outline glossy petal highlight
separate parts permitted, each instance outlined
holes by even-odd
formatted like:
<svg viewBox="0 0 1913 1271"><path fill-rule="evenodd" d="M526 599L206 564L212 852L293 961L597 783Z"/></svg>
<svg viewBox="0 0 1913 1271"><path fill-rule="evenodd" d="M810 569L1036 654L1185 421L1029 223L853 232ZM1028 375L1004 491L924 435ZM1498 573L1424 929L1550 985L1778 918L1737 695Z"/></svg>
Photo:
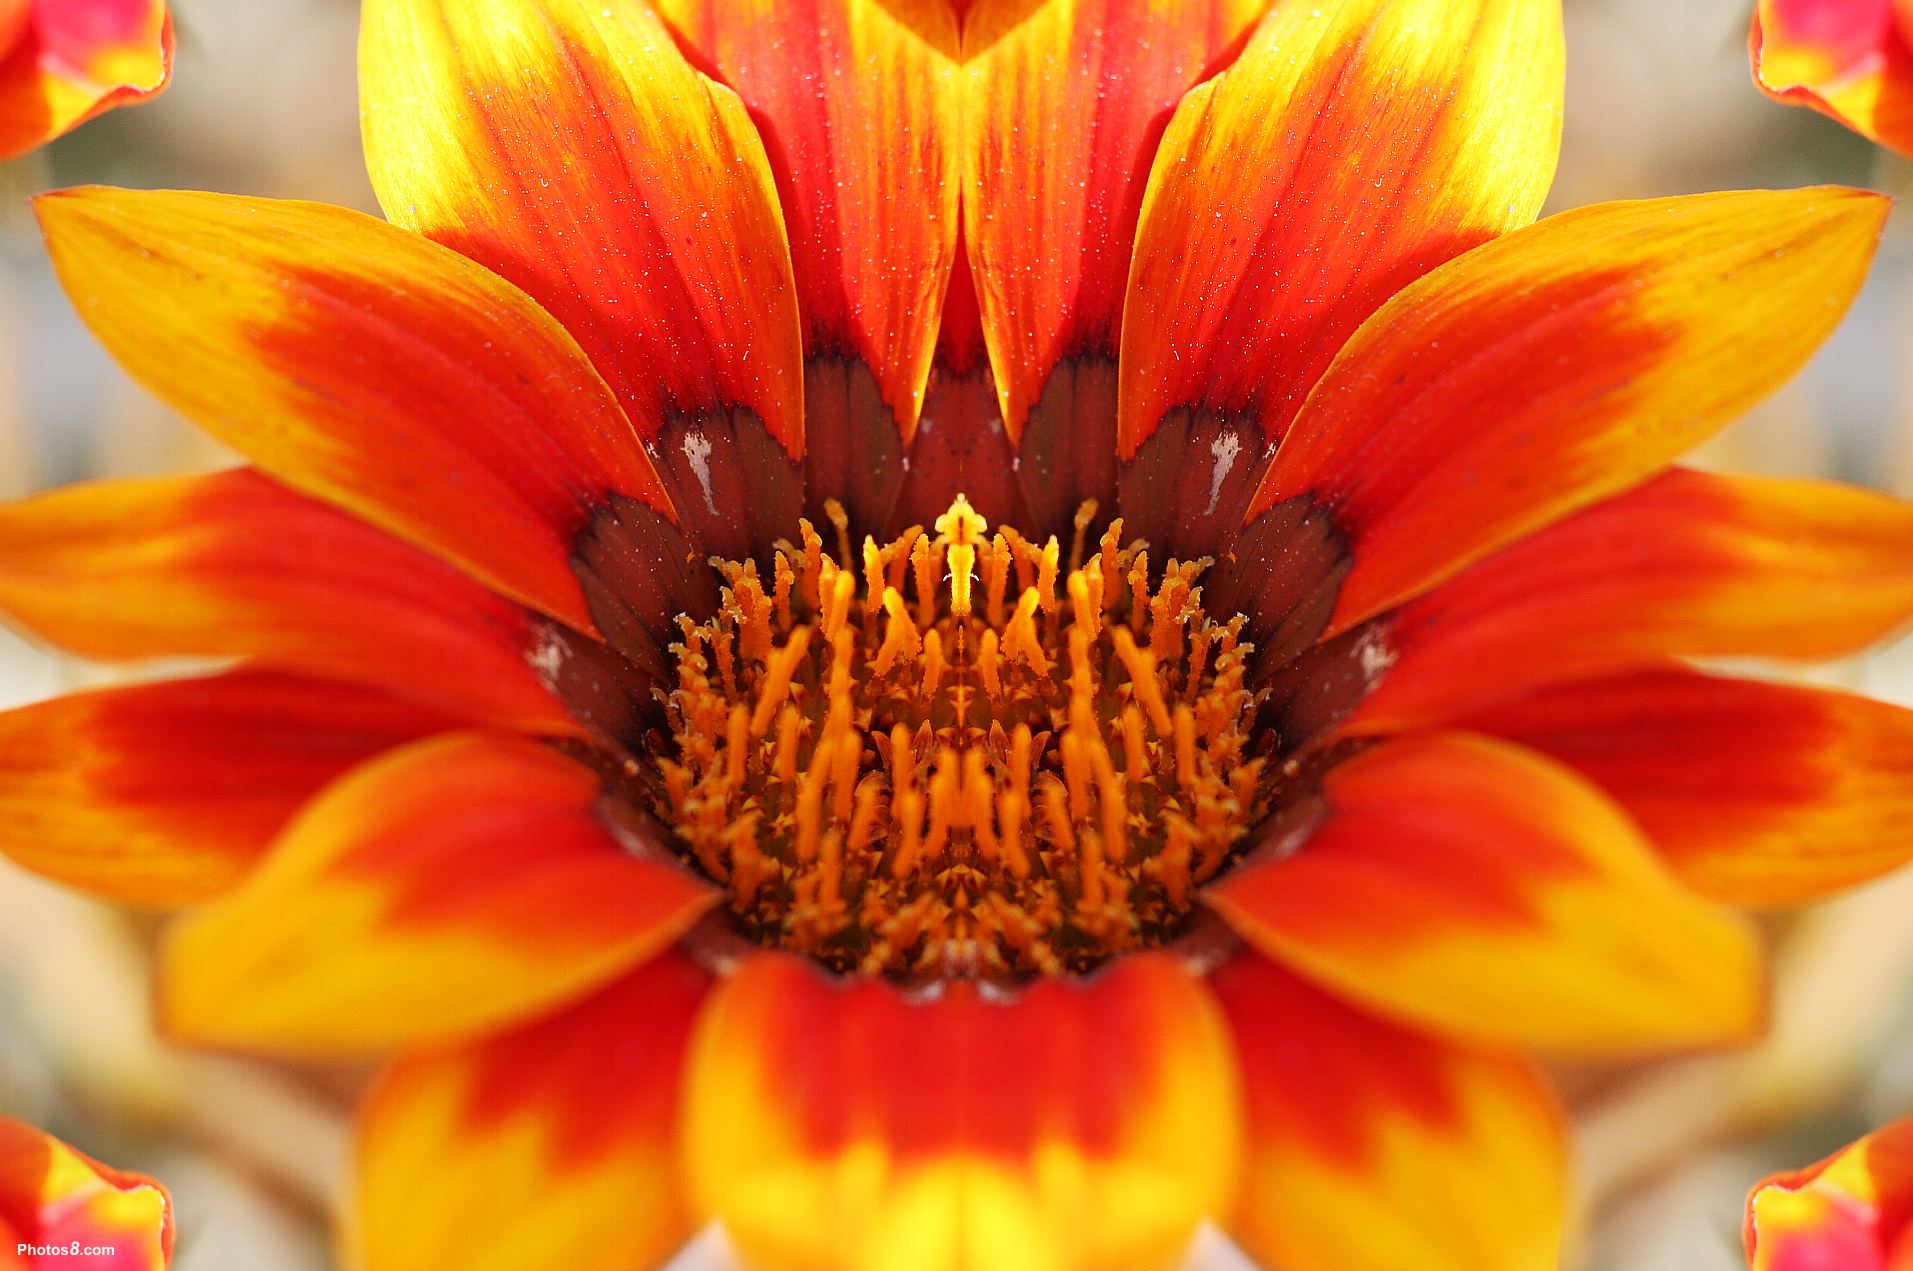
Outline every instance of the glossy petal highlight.
<svg viewBox="0 0 1913 1271"><path fill-rule="evenodd" d="M538 635L528 614L422 553L325 504L310 500L245 469L211 475L99 482L59 489L0 507L0 609L30 632L86 657L111 661L184 656L245 658L260 665L375 686L466 718L562 734L581 731L528 663Z"/></svg>
<svg viewBox="0 0 1913 1271"><path fill-rule="evenodd" d="M1913 711L1844 693L1660 669L1563 685L1497 707L1467 721L1467 726L1509 738L1569 766L1607 793L1644 829L1684 882L1703 893L1740 906L1790 905L1815 900L1894 870L1913 856L1905 828L1913 823Z"/></svg>
<svg viewBox="0 0 1913 1271"><path fill-rule="evenodd" d="M1534 1066L1508 1054L1437 1041L1355 1011L1254 954L1232 960L1210 979L1231 1026L1245 1095L1247 1132L1242 1186L1227 1222L1231 1233L1261 1264L1291 1271L1557 1271L1568 1185L1564 1114Z"/></svg>
<svg viewBox="0 0 1913 1271"><path fill-rule="evenodd" d="M306 809L244 886L174 928L163 956L161 1013L170 1030L191 1040L294 1053L357 1053L405 1043L442 1043L511 1023L586 992L669 946L716 896L669 861L627 850L594 816L598 779L585 768L541 744L494 734L453 734L404 749L357 770Z"/></svg>
<svg viewBox="0 0 1913 1271"><path fill-rule="evenodd" d="M1427 734L1382 744L1333 769L1322 782L1327 811L1320 824L1285 856L1240 867L1202 893L1252 945L1324 987L1389 1016L1456 1037L1575 1054L1608 1054L1725 1042L1747 1037L1760 1022L1761 954L1747 925L1684 889L1620 810L1572 773L1517 747L1471 734Z"/></svg>
<svg viewBox="0 0 1913 1271"><path fill-rule="evenodd" d="M23 1122L0 1116L0 1239L0 1265L25 1271L49 1271L60 1266L84 1267L91 1271L163 1271L172 1256L174 1230L171 1202L164 1188L150 1178L109 1168ZM111 1252L83 1258L70 1252L76 1243L82 1249L103 1249ZM59 1249L53 1254L18 1253L19 1246Z"/></svg>
<svg viewBox="0 0 1913 1271"><path fill-rule="evenodd" d="M635 431L575 341L525 294L456 253L361 214L328 206L209 194L92 188L47 195L35 203L56 268L82 317L136 379L275 477L413 541L506 593L587 631L592 622L568 564L574 537L614 492L661 509L669 506Z"/></svg>
<svg viewBox="0 0 1913 1271"><path fill-rule="evenodd" d="M112 108L145 100L163 89L170 74L173 51L172 28L164 0L14 0L0 6L0 161L13 159Z"/></svg>
<svg viewBox="0 0 1913 1271"><path fill-rule="evenodd" d="M739 98L691 68L649 5L595 0L484 0L447 6L434 0L371 0L363 6L360 55L363 130L369 172L387 216L491 268L535 298L575 336L647 440L670 418L748 412L794 456L804 449L799 313L783 224L764 148ZM533 176L524 167L527 151L555 157Z"/></svg>
<svg viewBox="0 0 1913 1271"><path fill-rule="evenodd" d="M447 717L375 690L272 672L240 671L201 679L164 682L70 695L0 714L0 851L32 871L107 899L142 906L167 907L204 901L231 887L307 800L357 762L448 726Z"/></svg>
<svg viewBox="0 0 1913 1271"><path fill-rule="evenodd" d="M1354 546L1355 565L1338 598L1334 630L1409 598L1496 548L1659 470L1789 378L1839 321L1866 274L1890 202L1868 192L1829 187L1797 191L1728 193L1604 205L1572 211L1479 248L1407 288L1356 332L1306 404L1268 471L1254 511L1303 494L1327 508Z"/></svg>
<svg viewBox="0 0 1913 1271"><path fill-rule="evenodd" d="M666 955L554 1016L468 1045L414 1054L398 1061L379 1079L361 1114L350 1246L364 1271L545 1271L549 1268L611 1267L626 1271L659 1266L696 1229L679 1170L677 1129L681 1066L694 1017L710 985L709 975L676 955Z"/></svg>
<svg viewBox="0 0 1913 1271"><path fill-rule="evenodd" d="M1138 1271L1174 1266L1203 1215L1221 1211L1234 1175L1238 1107L1226 1032L1205 990L1166 956L1124 957L1089 981L1039 980L1005 1001L984 997L972 983L948 982L933 996L911 999L887 982L833 982L805 961L780 954L748 957L714 997L694 1043L687 1098L687 1159L694 1192L750 1261L774 1271Z"/></svg>
<svg viewBox="0 0 1913 1271"><path fill-rule="evenodd" d="M1352 732L1391 731L1444 720L1549 684L1662 664L1676 657L1756 656L1819 661L1863 648L1913 620L1913 505L1871 490L1828 482L1719 476L1675 470L1509 547L1384 620L1387 671L1349 721Z"/></svg>

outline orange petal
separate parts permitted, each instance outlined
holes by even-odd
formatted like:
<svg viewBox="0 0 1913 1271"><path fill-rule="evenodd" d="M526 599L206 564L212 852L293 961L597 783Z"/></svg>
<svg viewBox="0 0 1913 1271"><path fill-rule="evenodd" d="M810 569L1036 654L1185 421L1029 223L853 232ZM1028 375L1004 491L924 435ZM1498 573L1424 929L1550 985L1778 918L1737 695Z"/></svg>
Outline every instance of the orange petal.
<svg viewBox="0 0 1913 1271"><path fill-rule="evenodd" d="M1813 1166L1772 1176L1753 1190L1748 1197L1743 1234L1752 1271L1901 1271L1913 1261L1913 1117L1884 1126Z"/></svg>
<svg viewBox="0 0 1913 1271"><path fill-rule="evenodd" d="M1347 1271L1362 1267L1396 1271L1550 1271L1558 1267L1568 1181L1563 1112L1533 1065L1510 1055L1437 1041L1357 1012L1257 956L1235 958L1210 980L1232 1028L1247 1109L1243 1181L1228 1223L1232 1235L1260 1264L1290 1271Z"/></svg>
<svg viewBox="0 0 1913 1271"><path fill-rule="evenodd" d="M1267 5L1266 0L1202 0L1185 5L1108 0L981 0L965 16L965 90L971 129L963 172L967 239L1004 427L1020 452L1019 474L1028 497L1045 505L1037 526L1066 529L1078 503L1092 496L1109 504L1115 493L1114 372L1123 299L1149 162L1174 106L1187 90L1225 65Z"/></svg>
<svg viewBox="0 0 1913 1271"><path fill-rule="evenodd" d="M1902 153L1913 153L1913 46L1908 37L1913 28L1913 10L1894 0L1760 0L1752 24L1750 46L1755 82L1778 101L1809 106Z"/></svg>
<svg viewBox="0 0 1913 1271"><path fill-rule="evenodd" d="M1472 716L1466 726L1509 738L1567 765L1607 793L1645 830L1684 881L1706 894L1743 907L1803 903L1884 874L1913 858L1904 827L1913 824L1913 711L1849 694L1709 676L1669 669L1561 685Z"/></svg>
<svg viewBox="0 0 1913 1271"><path fill-rule="evenodd" d="M714 893L639 843L630 851L593 816L599 785L593 773L541 744L500 735L469 733L427 740L359 768L307 807L243 886L175 927L165 953L161 1011L171 1030L192 1040L290 1052L352 1053L395 1045L456 1040L518 1020L594 988L667 947L706 909Z"/></svg>
<svg viewBox="0 0 1913 1271"><path fill-rule="evenodd" d="M1301 495L1326 508L1354 546L1354 566L1340 593L1332 630L1348 626L1414 595L1505 543L1656 472L1791 376L1841 318L1871 260L1890 201L1867 191L1822 189L1714 194L1581 208L1483 246L1408 287L1356 333L1305 405L1268 472L1252 511Z"/></svg>
<svg viewBox="0 0 1913 1271"><path fill-rule="evenodd" d="M84 656L107 660L184 656L247 658L268 666L381 687L470 718L534 730L574 733L580 728L545 687L527 659L538 636L527 613L387 534L243 469L204 476L98 482L60 489L0 507L0 608L31 632Z"/></svg>
<svg viewBox="0 0 1913 1271"><path fill-rule="evenodd" d="M447 6L436 0L370 0L361 9L361 98L368 169L387 215L491 268L535 298L572 334L613 389L640 433L669 459L688 448L688 465L665 464L677 508L700 525L698 471L708 473L713 452L772 437L793 457L804 453L800 319L782 220L765 151L741 101L691 68L649 5L598 0L484 0ZM795 484L787 469L772 468L773 484Z"/></svg>
<svg viewBox="0 0 1913 1271"><path fill-rule="evenodd" d="M445 717L374 690L269 672L242 671L203 679L165 682L76 694L0 714L0 850L28 869L117 902L162 907L201 902L231 887L306 800L347 769L383 750L448 726Z"/></svg>
<svg viewBox="0 0 1913 1271"><path fill-rule="evenodd" d="M161 91L170 75L173 51L172 29L164 0L10 0L0 5L0 161L12 159L114 107L144 100Z"/></svg>
<svg viewBox="0 0 1913 1271"><path fill-rule="evenodd" d="M676 955L666 955L558 1014L473 1044L410 1055L388 1069L369 1096L360 1118L354 1212L349 1225L355 1265L374 1271L518 1271L598 1267L629 1271L661 1265L696 1227L680 1177L677 1128L680 1074L691 1025L710 984L709 975Z"/></svg>
<svg viewBox="0 0 1913 1271"><path fill-rule="evenodd" d="M1855 651L1887 635L1913 617L1913 505L1870 490L1825 482L1726 477L1676 470L1517 543L1384 620L1387 671L1347 725L1352 732L1378 732L1440 721L1548 684L1663 663L1673 657L1759 656L1819 660Z"/></svg>
<svg viewBox="0 0 1913 1271"><path fill-rule="evenodd" d="M165 1189L153 1179L109 1168L23 1122L0 1116L0 1238L0 1265L30 1271L49 1271L62 1266L101 1271L164 1271L172 1254L174 1231L171 1203Z"/></svg>
<svg viewBox="0 0 1913 1271"><path fill-rule="evenodd" d="M571 337L519 290L452 252L358 213L320 205L207 194L92 188L44 196L35 203L59 275L82 316L128 371L171 404L282 481L349 510L451 561L504 592L587 631L592 623L568 562L577 532L613 493L668 508L656 474L624 414Z"/></svg>
<svg viewBox="0 0 1913 1271"><path fill-rule="evenodd" d="M1172 417L1158 445L1189 452L1177 462L1222 476L1259 467L1265 442L1280 436L1343 342L1389 297L1440 263L1533 218L1546 194L1557 153L1563 85L1559 0L1322 0L1274 6L1232 69L1186 95L1167 128L1144 197L1124 312L1118 446L1125 462ZM1194 444L1189 425L1219 419L1244 426L1247 436Z"/></svg>
<svg viewBox="0 0 1913 1271"><path fill-rule="evenodd" d="M1219 1212L1234 1176L1238 1108L1234 1072L1221 1019L1203 988L1164 955L1126 956L1089 981L1040 980L1010 998L987 997L966 981L912 998L890 983L831 981L806 961L769 954L749 958L718 990L694 1040L686 1102L687 1161L695 1197L720 1220L745 1258L767 1271L947 1271L985 1267L1007 1271L1126 1271L1173 1266L1203 1215Z"/></svg>
<svg viewBox="0 0 1913 1271"><path fill-rule="evenodd" d="M881 518L900 478L899 445L915 435L957 246L961 123L956 72L956 14L941 0L795 0L791 3L661 0L657 7L701 57L742 96L763 135L783 206L809 361L806 425L812 483L828 494L846 495L859 518ZM875 460L886 466L881 481L857 470Z"/></svg>
<svg viewBox="0 0 1913 1271"><path fill-rule="evenodd" d="M1332 770L1324 780L1325 818L1292 855L1240 868L1203 894L1254 946L1335 992L1410 1023L1486 1043L1533 1045L1559 1052L1604 1054L1744 1039L1761 1022L1759 952L1751 930L1738 919L1683 889L1626 817L1598 792L1562 768L1518 747L1467 734L1425 734L1382 744Z"/></svg>

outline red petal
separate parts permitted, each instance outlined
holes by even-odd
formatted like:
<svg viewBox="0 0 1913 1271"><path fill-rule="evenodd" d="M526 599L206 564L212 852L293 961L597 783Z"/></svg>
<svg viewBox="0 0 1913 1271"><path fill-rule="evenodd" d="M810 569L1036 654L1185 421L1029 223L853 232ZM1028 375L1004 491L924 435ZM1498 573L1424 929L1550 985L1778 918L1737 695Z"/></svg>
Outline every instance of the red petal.
<svg viewBox="0 0 1913 1271"><path fill-rule="evenodd" d="M164 0L10 0L0 6L0 160L11 160L114 107L146 100L164 88L171 71L174 36Z"/></svg>
<svg viewBox="0 0 1913 1271"><path fill-rule="evenodd" d="M1089 982L1041 980L1010 1000L987 998L969 983L946 983L935 996L911 999L887 982L835 982L795 957L749 957L713 998L694 1045L686 1107L687 1157L693 1188L749 1260L763 1268L943 1271L1008 1265L1042 1271L1162 1268L1174 1264L1202 1216L1220 1210L1233 1180L1238 1113L1233 1069L1220 1019L1202 987L1162 955L1126 957Z"/></svg>
<svg viewBox="0 0 1913 1271"><path fill-rule="evenodd" d="M1558 1265L1568 1182L1563 1112L1534 1067L1515 1056L1438 1041L1357 1012L1260 958L1249 954L1229 962L1211 981L1232 1028L1245 1096L1247 1133L1243 1183L1228 1224L1234 1237L1264 1265L1295 1271L1348 1271L1352 1268L1428 1271L1531 1271Z"/></svg>
<svg viewBox="0 0 1913 1271"><path fill-rule="evenodd" d="M1755 82L1775 100L1811 107L1902 153L1913 153L1913 46L1907 39L1913 28L1913 11L1892 0L1760 0L1749 37Z"/></svg>
<svg viewBox="0 0 1913 1271"><path fill-rule="evenodd" d="M1752 1271L1903 1271L1913 1253L1913 1118L1886 1125L1809 1168L1770 1176L1748 1196L1743 1233Z"/></svg>
<svg viewBox="0 0 1913 1271"><path fill-rule="evenodd" d="M1236 869L1202 893L1254 946L1323 986L1385 1014L1454 1036L1575 1053L1625 1052L1744 1039L1759 1024L1761 978L1757 943L1744 923L1681 887L1621 811L1571 773L1517 747L1466 734L1432 734L1386 742L1331 770L1323 783L1326 817L1289 855Z"/></svg>
<svg viewBox="0 0 1913 1271"><path fill-rule="evenodd" d="M115 901L161 907L204 901L232 886L305 801L344 771L381 751L449 726L446 717L370 689L266 672L242 671L203 679L174 681L77 694L0 714L0 849L26 868Z"/></svg>
<svg viewBox="0 0 1913 1271"><path fill-rule="evenodd" d="M0 1265L30 1271L54 1271L62 1266L77 1271L163 1271L171 1258L174 1236L172 1207L165 1188L150 1178L109 1168L34 1128L11 1118L0 1117L0 1237L9 1237L0 1248ZM73 1247L110 1251L89 1256L72 1252ZM58 1250L44 1255L31 1252L32 1247Z"/></svg>
<svg viewBox="0 0 1913 1271"><path fill-rule="evenodd" d="M680 1178L677 1126L681 1069L692 1023L711 982L707 974L676 955L666 955L558 1014L473 1044L407 1056L385 1072L362 1109L350 1238L360 1265L395 1271L545 1271L551 1268L645 1268L660 1265L688 1238L696 1225Z"/></svg>
<svg viewBox="0 0 1913 1271"><path fill-rule="evenodd" d="M452 734L405 748L354 772L305 809L245 885L175 927L165 953L162 1010L170 1029L194 1040L289 1052L359 1052L399 1044L460 1039L519 1020L583 994L668 947L716 897L660 850L641 855L610 835L593 814L599 785L592 773L541 744L493 734Z"/></svg>
<svg viewBox="0 0 1913 1271"><path fill-rule="evenodd" d="M539 637L530 615L440 563L341 512L293 493L246 469L206 476L102 482L56 490L0 508L0 608L34 633L88 657L113 660L179 656L244 657L263 665L385 688L466 718L555 733L579 733L580 727L545 687L527 660Z"/></svg>

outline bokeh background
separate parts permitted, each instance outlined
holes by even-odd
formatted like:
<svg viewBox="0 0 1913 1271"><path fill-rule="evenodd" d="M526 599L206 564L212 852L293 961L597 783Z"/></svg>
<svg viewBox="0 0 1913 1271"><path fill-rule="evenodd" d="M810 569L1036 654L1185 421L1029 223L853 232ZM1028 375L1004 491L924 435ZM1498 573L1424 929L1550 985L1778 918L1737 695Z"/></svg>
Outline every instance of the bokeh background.
<svg viewBox="0 0 1913 1271"><path fill-rule="evenodd" d="M35 190L86 182L198 188L329 201L375 211L358 155L354 76L357 0L175 0L180 41L176 85L155 104L107 116L35 157L0 169L0 497L78 479L217 466L224 456L126 381L84 331L53 283L24 201ZM319 1271L332 1266L327 1226L349 1147L344 1112L363 1072L264 1065L173 1050L152 1036L147 1020L150 919L108 910L24 876L0 861L0 1110L41 1122L103 1158L155 1172L174 1188L181 1216L180 1271ZM1569 1265L1582 1271L1727 1271L1738 1266L1739 1199L1761 1173L1814 1159L1872 1124L1913 1111L1913 870L1839 901L1774 923L1776 1009L1771 1037L1753 1050L1617 1069L1564 1072L1579 1122L1584 1238ZM1751 87L1744 48L1749 0L1568 0L1570 73L1565 149L1553 207L1711 189L1844 182L1913 195L1913 169L1814 115L1769 103ZM1913 215L1896 214L1875 272L1850 317L1804 375L1700 455L1699 462L1735 470L1834 476L1913 494ZM0 708L101 680L103 674L0 631ZM1818 674L1818 678L1913 706L1913 639ZM722 1243L708 1237L681 1259L685 1271L726 1266ZM1195 1254L1204 1269L1245 1265L1211 1232Z"/></svg>

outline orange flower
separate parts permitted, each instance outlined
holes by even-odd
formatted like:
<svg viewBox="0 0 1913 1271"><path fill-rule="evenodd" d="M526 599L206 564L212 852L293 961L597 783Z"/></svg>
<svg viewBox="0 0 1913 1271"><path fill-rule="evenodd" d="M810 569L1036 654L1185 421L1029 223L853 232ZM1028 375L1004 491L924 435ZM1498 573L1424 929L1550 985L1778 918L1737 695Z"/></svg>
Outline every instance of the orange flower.
<svg viewBox="0 0 1913 1271"><path fill-rule="evenodd" d="M162 89L171 71L172 29L164 0L0 0L0 159L13 159L114 107L147 99Z"/></svg>
<svg viewBox="0 0 1913 1271"><path fill-rule="evenodd" d="M1756 83L1775 100L1812 108L1901 153L1913 154L1913 4L1906 0L1759 0L1749 44Z"/></svg>
<svg viewBox="0 0 1913 1271"><path fill-rule="evenodd" d="M172 1206L164 1188L149 1178L110 1169L22 1122L0 1116L0 1267L12 1271L46 1271L56 1267L77 1271L162 1271L170 1259L173 1241Z"/></svg>
<svg viewBox="0 0 1913 1271"><path fill-rule="evenodd" d="M203 194L78 189L38 203L56 267L83 316L132 373L257 466L224 474L58 490L0 511L0 604L27 629L95 658L231 658L223 674L67 697L0 717L0 846L40 872L133 903L194 906L165 951L161 1010L182 1038L300 1055L401 1051L364 1109L350 1243L375 1271L651 1266L713 1216L762 1268L1149 1268L1171 1264L1205 1216L1286 1271L1552 1268L1562 1232L1562 1121L1528 1051L1583 1057L1732 1042L1760 1026L1759 951L1729 902L1797 903L1893 868L1911 851L1913 715L1856 697L1703 675L1683 658L1839 655L1913 616L1913 508L1862 489L1671 470L1675 457L1792 374L1840 317L1870 261L1887 202L1850 189L1731 193L1592 207L1533 224L1557 156L1563 62L1557 0L1325 0L1297 5L1030 0L675 0L654 12L595 0L367 0L361 53L367 157L391 224L325 206Z"/></svg>
<svg viewBox="0 0 1913 1271"><path fill-rule="evenodd" d="M1913 1265L1913 1118L1887 1125L1807 1169L1776 1174L1749 1193L1743 1230L1752 1271L1897 1271Z"/></svg>

